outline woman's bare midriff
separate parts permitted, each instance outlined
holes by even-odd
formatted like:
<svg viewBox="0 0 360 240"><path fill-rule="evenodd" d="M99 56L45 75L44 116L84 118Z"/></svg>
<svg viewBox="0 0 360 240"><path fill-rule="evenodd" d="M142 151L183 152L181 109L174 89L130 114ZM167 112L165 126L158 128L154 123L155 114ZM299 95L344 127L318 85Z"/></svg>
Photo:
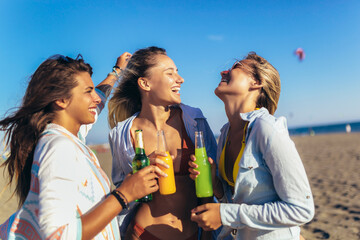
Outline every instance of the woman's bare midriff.
<svg viewBox="0 0 360 240"><path fill-rule="evenodd" d="M198 228L196 223L190 220L191 213L191 209L195 208L197 204L197 198L196 198L194 182L187 174L182 176L175 176L176 186L176 193L169 195L162 195L158 192L153 194L153 200L149 203L143 203L140 207L134 219L136 223L149 232L160 239L167 239L171 236L171 240L185 239L195 234Z"/></svg>

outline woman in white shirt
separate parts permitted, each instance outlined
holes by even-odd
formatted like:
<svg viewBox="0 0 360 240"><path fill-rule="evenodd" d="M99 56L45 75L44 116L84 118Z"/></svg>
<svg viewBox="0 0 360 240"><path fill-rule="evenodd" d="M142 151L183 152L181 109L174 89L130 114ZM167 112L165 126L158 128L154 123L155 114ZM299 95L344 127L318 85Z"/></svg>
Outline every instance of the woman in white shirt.
<svg viewBox="0 0 360 240"><path fill-rule="evenodd" d="M127 207L129 202L158 190L156 178L163 173L156 166L151 166L126 178L123 184L110 193L110 182L106 175L101 168L95 155L78 136L79 130L85 137L88 127L80 131L80 126L94 123L97 115L103 107L107 96L116 80L120 70L125 67L130 54L126 53L119 57L113 72L98 86L100 97L96 92L91 77L93 69L80 58L74 59L60 55L56 55L44 61L31 77L21 106L12 114L0 121L1 129L5 131L10 149L10 155L4 164L9 173L10 181L16 180L16 193L19 197L19 210L0 226L0 239L16 239L20 238L31 239L120 239L117 222L114 217L123 209Z"/></svg>

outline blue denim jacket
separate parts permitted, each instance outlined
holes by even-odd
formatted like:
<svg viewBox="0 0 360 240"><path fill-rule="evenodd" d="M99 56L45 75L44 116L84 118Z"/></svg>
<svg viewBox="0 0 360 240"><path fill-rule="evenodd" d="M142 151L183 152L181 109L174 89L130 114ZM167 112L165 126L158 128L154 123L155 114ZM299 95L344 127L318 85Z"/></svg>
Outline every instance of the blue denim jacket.
<svg viewBox="0 0 360 240"><path fill-rule="evenodd" d="M135 152L131 140L130 131L133 121L139 113L135 113L133 116L119 123L110 131L109 138L113 161L112 168L112 178L113 182L116 187L120 186L127 174L132 172L132 160L135 154ZM191 107L183 104L178 105L182 111L182 117L186 131L192 142L195 143L195 131L203 131L205 144L208 156L215 159L217 147L216 141L212 132L207 122L200 109ZM131 202L129 210L123 210L118 216L121 235L125 234L128 225L133 218L134 211L139 203Z"/></svg>
<svg viewBox="0 0 360 240"><path fill-rule="evenodd" d="M234 194L232 194L229 185L221 178L225 190L225 194L221 201L220 212L223 228L218 239L224 239L235 228L236 235L235 239L299 239L300 230L299 226L310 221L314 215L314 203L310 187L304 167L294 144L289 136L285 117L276 118L268 113L268 109L262 108L251 112L240 115L242 119L249 122L246 137L246 144L235 183ZM219 163L221 152L224 146L229 128L229 122L222 127L218 144L217 163Z"/></svg>

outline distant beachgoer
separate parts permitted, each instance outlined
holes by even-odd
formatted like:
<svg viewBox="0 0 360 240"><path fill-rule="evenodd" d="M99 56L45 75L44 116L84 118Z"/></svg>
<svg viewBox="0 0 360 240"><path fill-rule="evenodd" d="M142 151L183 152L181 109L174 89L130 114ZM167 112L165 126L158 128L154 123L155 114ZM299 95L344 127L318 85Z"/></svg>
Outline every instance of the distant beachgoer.
<svg viewBox="0 0 360 240"><path fill-rule="evenodd" d="M198 227L196 223L191 221L191 209L197 206L194 181L189 178L188 165L189 156L194 153L195 131L203 130L208 156L216 157L216 141L208 124L200 109L194 108L181 103L180 90L184 80L179 74L177 68L172 59L168 57L164 49L156 47L150 47L136 51L131 58L109 103L109 123L113 128L110 133L110 144L113 158L112 177L115 186L121 186L126 175L132 171L132 160L135 154L134 145L135 130L142 129L143 133L146 153L149 157L152 164L165 164L153 154L156 149L156 138L157 130L164 130L170 154L174 156L173 160L175 173L176 193L169 195L162 195L158 192L153 194L153 200L148 203L131 203L131 209L121 212L119 219L122 234L126 234L126 239L176 239L198 239ZM211 231L202 234L203 239L211 239Z"/></svg>
<svg viewBox="0 0 360 240"><path fill-rule="evenodd" d="M276 109L280 93L280 78L276 69L267 61L254 53L249 53L245 59L236 62L230 70L221 72L221 81L215 90L215 94L224 102L226 112L229 122L223 126L219 140L216 163L219 171L219 176L215 174L215 164L213 164L213 179L214 193L221 203L211 203L200 206L192 210L192 220L205 230L212 230L224 225L218 239L223 239L231 235L236 239L300 239L300 225L308 222L314 217L314 203L312 194L303 164L293 142L289 136L285 117L275 118L273 115ZM197 167L194 161L189 161L191 176L194 180L199 173L193 169ZM195 160L194 155L191 160Z"/></svg>
<svg viewBox="0 0 360 240"><path fill-rule="evenodd" d="M351 132L351 126L352 125L348 124L346 126L346 132L349 133Z"/></svg>
<svg viewBox="0 0 360 240"><path fill-rule="evenodd" d="M311 128L309 128L309 135L311 136L315 136L315 131Z"/></svg>
<svg viewBox="0 0 360 240"><path fill-rule="evenodd" d="M113 72L95 89L91 77L93 68L81 58L74 59L60 55L56 55L44 61L37 69L31 78L21 105L15 112L0 121L1 130L6 132L7 143L10 147L10 154L6 161L3 165L7 168L10 178L9 183L16 181L16 193L19 197L19 210L0 226L0 239L120 239L118 225L115 217L122 209L127 208L129 202L158 190L156 179L162 173L160 169L154 166L150 166L126 178L121 186L110 193L110 182L100 165L95 155L87 145L82 141L104 105L113 85L121 71L126 65L130 53L125 53L119 57Z"/></svg>

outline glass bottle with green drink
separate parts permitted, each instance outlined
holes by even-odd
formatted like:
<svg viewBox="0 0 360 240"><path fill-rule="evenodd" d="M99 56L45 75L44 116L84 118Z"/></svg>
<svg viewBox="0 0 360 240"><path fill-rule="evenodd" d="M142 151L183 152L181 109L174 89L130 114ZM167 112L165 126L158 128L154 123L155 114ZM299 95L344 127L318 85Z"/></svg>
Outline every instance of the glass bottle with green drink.
<svg viewBox="0 0 360 240"><path fill-rule="evenodd" d="M145 167L150 165L150 162L148 158L145 153L144 147L144 143L143 139L142 130L135 130L135 155L133 159L132 164L133 173L135 173L141 169ZM136 200L138 202L148 202L152 200L152 194L150 194L140 199Z"/></svg>
<svg viewBox="0 0 360 240"><path fill-rule="evenodd" d="M198 198L210 197L213 196L212 178L211 173L211 166L208 160L208 159L204 142L203 133L202 131L196 131L195 134L195 155L196 159L195 163L196 163L198 167L195 170L199 171L200 173L195 180L196 194Z"/></svg>

